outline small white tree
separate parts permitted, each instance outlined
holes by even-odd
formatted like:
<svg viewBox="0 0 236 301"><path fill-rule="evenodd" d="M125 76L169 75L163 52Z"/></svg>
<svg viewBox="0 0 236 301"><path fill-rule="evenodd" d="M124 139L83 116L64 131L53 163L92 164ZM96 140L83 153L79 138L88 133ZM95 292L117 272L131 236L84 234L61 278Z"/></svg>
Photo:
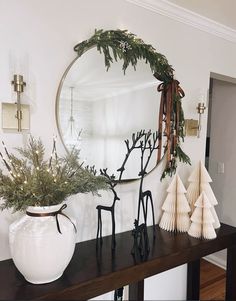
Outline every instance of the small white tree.
<svg viewBox="0 0 236 301"><path fill-rule="evenodd" d="M215 196L209 183L213 181L212 180L210 176L203 163L200 161L194 169L188 180L190 183L187 189L187 199L188 199L192 214L194 210L194 205L196 201L200 195L203 191L206 193L208 199L212 205L211 210L212 215L214 219L213 227L216 229L220 227L220 223L214 207L218 204L218 203Z"/></svg>
<svg viewBox="0 0 236 301"><path fill-rule="evenodd" d="M214 220L214 219L211 212L212 205L208 199L206 193L203 191L195 203L195 208L191 217L192 222L188 232L189 235L194 237L197 238L212 239L216 238L216 233L213 226Z"/></svg>
<svg viewBox="0 0 236 301"><path fill-rule="evenodd" d="M185 197L186 190L179 176L175 175L172 181L167 190L168 194L163 204L162 209L164 211L161 219L159 224L160 228L168 231L172 231L187 232L190 226L190 219L188 214L191 210L187 200L186 195Z"/></svg>

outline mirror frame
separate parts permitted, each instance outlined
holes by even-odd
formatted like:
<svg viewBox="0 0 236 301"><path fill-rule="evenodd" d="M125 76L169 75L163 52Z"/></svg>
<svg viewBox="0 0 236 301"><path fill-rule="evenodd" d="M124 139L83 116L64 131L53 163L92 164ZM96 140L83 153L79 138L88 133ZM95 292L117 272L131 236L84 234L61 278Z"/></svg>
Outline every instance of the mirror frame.
<svg viewBox="0 0 236 301"><path fill-rule="evenodd" d="M101 29L95 31L94 35L90 38L76 45L73 50L78 54L66 69L62 77L57 91L56 100L56 120L57 126L61 140L67 152L68 150L62 136L62 132L59 121L59 103L62 87L66 77L72 66L79 57L92 48L96 47L99 52L104 54L105 64L108 71L113 61L122 60L123 64L122 68L125 74L126 69L131 64L136 71L136 66L139 60L144 60L149 66L154 77L162 83L157 86L157 91L161 93L161 99L159 112L158 139L158 151L156 168L166 153L165 159L166 163L161 179L165 178L166 175L172 176L176 170L178 160L185 163L190 164L190 159L181 149L180 144L184 139L184 114L181 100L185 95L183 90L179 85L179 81L174 78L174 70L164 55L158 53L152 45L143 43L144 41L126 30L106 30ZM162 145L162 137L166 135L166 145Z"/></svg>

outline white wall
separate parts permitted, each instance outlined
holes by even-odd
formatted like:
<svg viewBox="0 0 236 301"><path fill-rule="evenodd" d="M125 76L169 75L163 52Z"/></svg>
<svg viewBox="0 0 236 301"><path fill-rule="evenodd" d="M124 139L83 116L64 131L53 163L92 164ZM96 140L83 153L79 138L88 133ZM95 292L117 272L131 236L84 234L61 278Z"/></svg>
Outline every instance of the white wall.
<svg viewBox="0 0 236 301"><path fill-rule="evenodd" d="M235 44L223 40L131 4L123 0L82 1L78 0L0 0L0 38L1 42L0 53L0 101L11 100L13 95L10 81L15 71L24 73L27 83L27 87L24 99L32 106L31 123L31 131L34 136L41 136L49 152L53 133L57 133L54 111L56 92L61 77L65 69L74 57L73 46L80 41L89 37L95 28L114 29L128 29L156 47L158 51L166 55L169 61L175 68L177 77L186 93L186 98L183 100L186 118L197 118L196 105L200 96L206 97L208 88L210 71L236 77ZM89 195L78 195L71 201L69 210L77 217L78 225L78 241L94 238L96 230L96 204L104 199L95 200ZM138 182L120 186L121 200L117 206L117 231L131 230L137 207L137 194ZM165 274L163 278L155 277L155 284L151 286L148 299L163 299L166 291L171 287L175 295L175 299L185 299L185 294L184 290L186 273L180 268L176 273L172 272ZM158 168L146 178L145 185L152 190L155 202L156 220L159 219L160 210L168 180L160 182L160 169ZM184 148L191 157L193 164L198 160L204 158L206 119L206 113L203 117L203 128L201 138L186 138ZM0 216L0 256L2 260L10 257L7 238L8 226L14 217L8 212L2 212ZM5 134L1 132L1 138L11 147L22 144L23 140L21 135L13 134ZM184 181L189 174L190 168L181 165L180 173ZM181 279L182 285L176 285L176 278ZM63 151L62 145L58 148Z"/></svg>

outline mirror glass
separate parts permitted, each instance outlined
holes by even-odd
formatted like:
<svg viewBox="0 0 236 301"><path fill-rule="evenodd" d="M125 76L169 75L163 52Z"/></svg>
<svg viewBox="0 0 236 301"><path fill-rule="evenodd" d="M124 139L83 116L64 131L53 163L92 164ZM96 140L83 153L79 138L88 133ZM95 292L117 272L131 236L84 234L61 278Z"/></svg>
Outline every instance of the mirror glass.
<svg viewBox="0 0 236 301"><path fill-rule="evenodd" d="M117 169L121 166L126 154L126 146L124 142L125 139L131 139L132 134L143 129L155 132L158 128L158 119L160 100L160 93L156 91L159 83L152 73L148 64L141 60L137 63L136 70L130 65L124 74L121 61L114 61L109 70L107 71L104 64L104 56L99 53L95 47L76 59L67 70L60 85L57 100L57 118L60 135L66 148L70 149L73 147L80 149L80 159L90 166L94 165L97 170L101 168L108 168L109 174L113 173L117 176ZM122 179L131 179L138 178L138 174L140 170L140 150L135 150L132 153L125 167L125 171ZM156 166L157 162L157 155L154 154L150 162L148 172Z"/></svg>

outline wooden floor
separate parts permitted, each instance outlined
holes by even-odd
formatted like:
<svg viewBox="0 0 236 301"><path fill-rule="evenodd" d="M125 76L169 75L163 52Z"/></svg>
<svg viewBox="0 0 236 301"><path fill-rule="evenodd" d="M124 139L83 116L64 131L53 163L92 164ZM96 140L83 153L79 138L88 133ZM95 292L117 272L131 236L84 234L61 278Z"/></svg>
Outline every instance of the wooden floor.
<svg viewBox="0 0 236 301"><path fill-rule="evenodd" d="M201 264L201 274L200 285L201 289L200 296L200 300L224 300L225 296L225 270L218 267L202 259Z"/></svg>

